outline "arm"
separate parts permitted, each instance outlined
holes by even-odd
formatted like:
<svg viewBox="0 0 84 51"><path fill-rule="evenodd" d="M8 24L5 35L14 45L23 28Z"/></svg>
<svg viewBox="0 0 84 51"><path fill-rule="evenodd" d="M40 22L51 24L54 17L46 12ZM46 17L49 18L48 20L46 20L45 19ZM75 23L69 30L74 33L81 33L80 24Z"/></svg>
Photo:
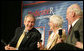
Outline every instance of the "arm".
<svg viewBox="0 0 84 51"><path fill-rule="evenodd" d="M18 27L15 32L15 35L9 44L11 44L9 45L15 47L17 42L17 38L19 31L20 27Z"/></svg>
<svg viewBox="0 0 84 51"><path fill-rule="evenodd" d="M80 38L78 39L81 41L77 41L75 46L79 48L83 49L83 23L82 21L79 27L80 29L79 30L79 34Z"/></svg>
<svg viewBox="0 0 84 51"><path fill-rule="evenodd" d="M21 28L17 28L15 32L15 36L13 38L9 43L9 44L5 46L5 50L16 50L18 48L15 48L17 40L16 40L18 32L18 30Z"/></svg>

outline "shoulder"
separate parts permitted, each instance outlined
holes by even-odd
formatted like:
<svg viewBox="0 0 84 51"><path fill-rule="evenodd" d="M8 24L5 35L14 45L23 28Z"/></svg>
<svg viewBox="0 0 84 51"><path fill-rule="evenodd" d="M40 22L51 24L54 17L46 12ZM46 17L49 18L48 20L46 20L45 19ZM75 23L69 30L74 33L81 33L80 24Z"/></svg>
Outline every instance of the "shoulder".
<svg viewBox="0 0 84 51"><path fill-rule="evenodd" d="M81 27L82 29L83 25L83 18L81 17L76 23L74 26L74 29L78 29L77 30Z"/></svg>
<svg viewBox="0 0 84 51"><path fill-rule="evenodd" d="M77 22L78 24L82 24L83 22L83 18L81 17Z"/></svg>
<svg viewBox="0 0 84 51"><path fill-rule="evenodd" d="M83 24L83 18L80 18L81 24Z"/></svg>
<svg viewBox="0 0 84 51"><path fill-rule="evenodd" d="M33 29L29 31L35 32L39 32L36 28L31 28Z"/></svg>
<svg viewBox="0 0 84 51"><path fill-rule="evenodd" d="M35 28L31 28L33 29L29 31L36 34L40 34L40 32Z"/></svg>
<svg viewBox="0 0 84 51"><path fill-rule="evenodd" d="M18 27L17 26L16 31L21 31L25 28L23 27Z"/></svg>

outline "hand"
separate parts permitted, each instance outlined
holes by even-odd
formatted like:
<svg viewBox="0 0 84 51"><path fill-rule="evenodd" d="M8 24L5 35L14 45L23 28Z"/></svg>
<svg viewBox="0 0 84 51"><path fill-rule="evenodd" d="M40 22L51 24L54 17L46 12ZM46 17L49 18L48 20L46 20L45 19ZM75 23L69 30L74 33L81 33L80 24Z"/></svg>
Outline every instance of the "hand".
<svg viewBox="0 0 84 51"><path fill-rule="evenodd" d="M8 44L9 45L5 46L5 50L16 50L16 48L12 47Z"/></svg>
<svg viewBox="0 0 84 51"><path fill-rule="evenodd" d="M38 47L41 51L43 48L42 42L38 42L37 45L37 49Z"/></svg>
<svg viewBox="0 0 84 51"><path fill-rule="evenodd" d="M62 43L63 41L63 39L61 38L57 40L57 43Z"/></svg>
<svg viewBox="0 0 84 51"><path fill-rule="evenodd" d="M83 44L84 43L78 42L77 41L75 46L79 48L83 49Z"/></svg>
<svg viewBox="0 0 84 51"><path fill-rule="evenodd" d="M39 42L37 44L38 49L39 48L43 45Z"/></svg>
<svg viewBox="0 0 84 51"><path fill-rule="evenodd" d="M17 49L13 47L9 47L9 50L15 50Z"/></svg>
<svg viewBox="0 0 84 51"><path fill-rule="evenodd" d="M5 45L5 50L10 50L9 46L10 47L9 43L6 47Z"/></svg>

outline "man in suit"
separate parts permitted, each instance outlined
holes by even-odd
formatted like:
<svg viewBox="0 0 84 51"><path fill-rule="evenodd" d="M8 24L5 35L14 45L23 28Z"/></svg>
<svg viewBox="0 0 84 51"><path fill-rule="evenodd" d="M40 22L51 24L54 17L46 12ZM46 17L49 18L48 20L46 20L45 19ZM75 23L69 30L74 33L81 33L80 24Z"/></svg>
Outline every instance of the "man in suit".
<svg viewBox="0 0 84 51"><path fill-rule="evenodd" d="M41 39L41 35L39 31L38 30L34 28L35 22L35 17L31 14L27 14L29 15L26 15L24 19L24 23L25 27L20 27L16 29L15 35L13 39L9 44L5 46L5 50L38 50L37 46L37 42Z"/></svg>
<svg viewBox="0 0 84 51"><path fill-rule="evenodd" d="M68 21L68 31L69 29L68 33L69 31L66 42L69 44L74 45L76 47L83 49L83 12L78 4L73 4L67 8L67 13L66 18ZM73 28L70 28L71 27ZM78 33L77 34L77 32L78 32Z"/></svg>

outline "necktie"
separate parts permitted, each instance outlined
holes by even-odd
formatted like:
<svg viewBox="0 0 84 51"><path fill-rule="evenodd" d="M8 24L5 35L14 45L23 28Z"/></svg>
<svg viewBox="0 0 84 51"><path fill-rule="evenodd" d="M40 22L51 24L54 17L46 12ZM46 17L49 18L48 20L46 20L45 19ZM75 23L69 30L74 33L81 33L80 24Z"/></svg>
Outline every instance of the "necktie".
<svg viewBox="0 0 84 51"><path fill-rule="evenodd" d="M17 44L16 47L17 49L19 47L22 41L25 36L25 32L23 32L19 39Z"/></svg>
<svg viewBox="0 0 84 51"><path fill-rule="evenodd" d="M71 24L68 34L69 33L70 34L72 26Z"/></svg>

